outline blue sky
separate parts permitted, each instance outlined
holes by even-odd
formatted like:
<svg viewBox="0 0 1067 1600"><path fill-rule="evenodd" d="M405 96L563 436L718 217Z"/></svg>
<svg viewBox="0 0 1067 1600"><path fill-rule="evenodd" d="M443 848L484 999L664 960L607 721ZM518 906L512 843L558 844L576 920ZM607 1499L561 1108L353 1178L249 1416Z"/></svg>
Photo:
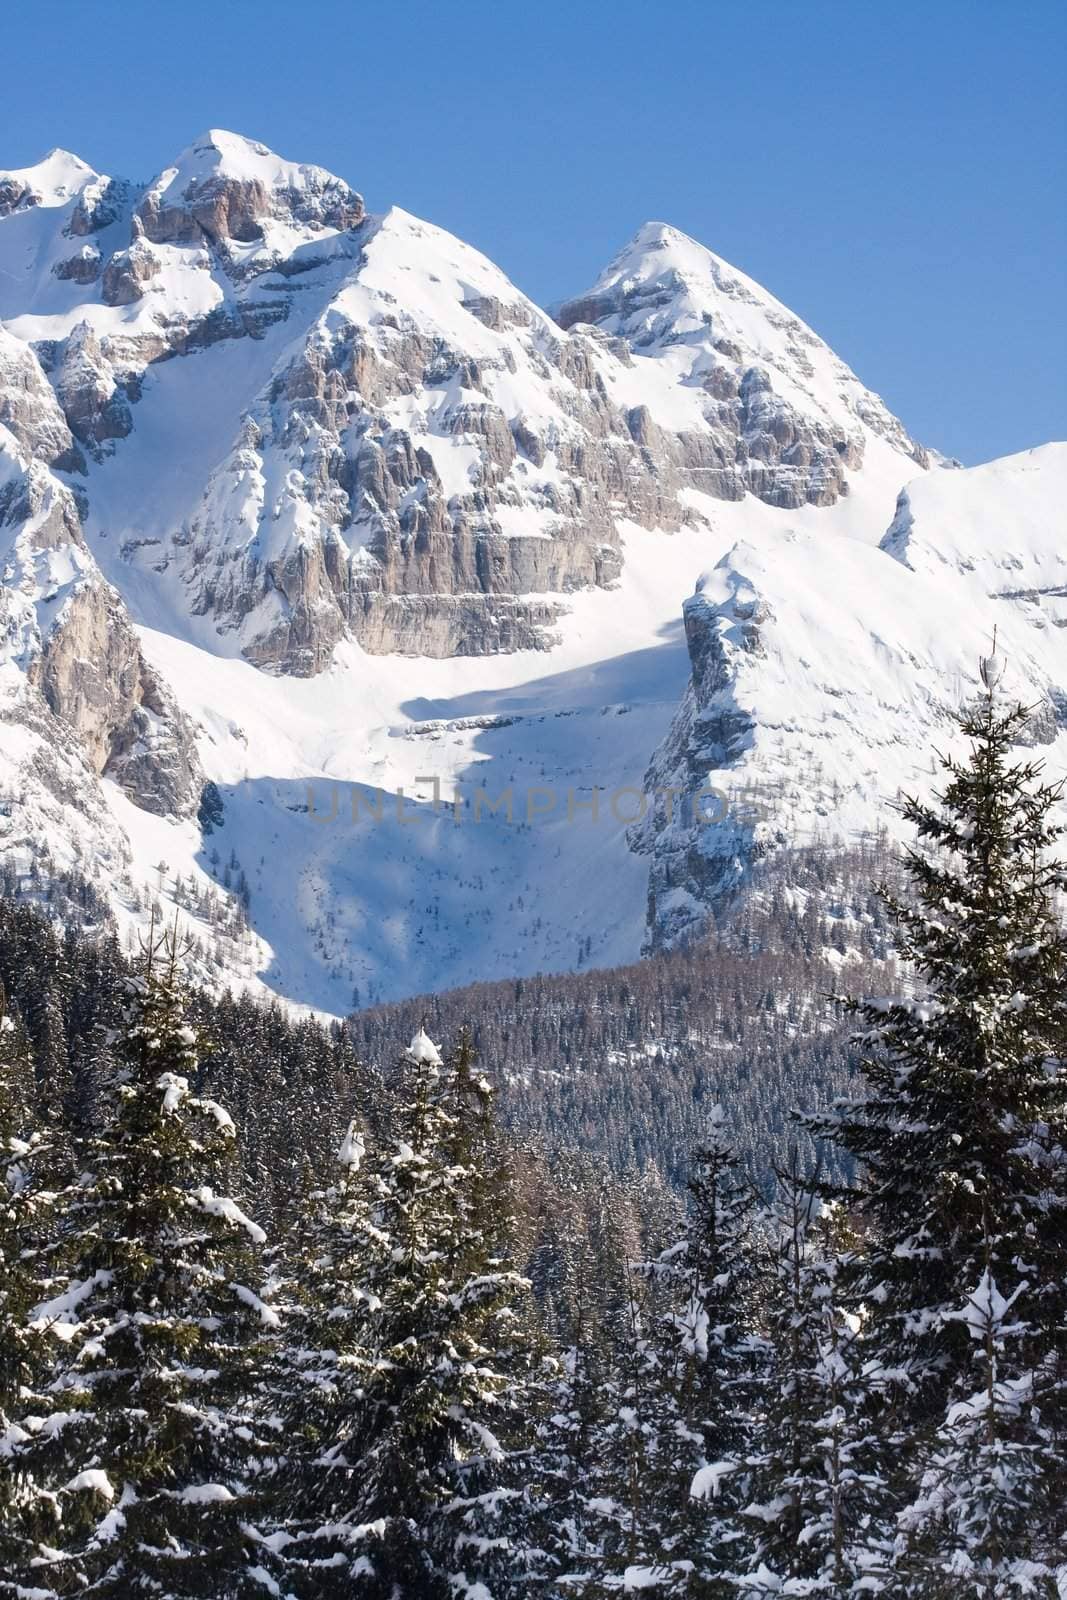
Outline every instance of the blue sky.
<svg viewBox="0 0 1067 1600"><path fill-rule="evenodd" d="M147 179L207 126L228 127L342 174L363 192L372 211L397 203L454 231L491 255L531 296L545 303L581 290L646 218L669 220L756 277L814 326L921 438L971 463L1067 434L1067 94L1067 7L1059 0L810 0L651 0L543 0L537 5L501 0L347 0L96 0L40 0L4 10L0 167L24 165L62 144L104 171Z"/></svg>

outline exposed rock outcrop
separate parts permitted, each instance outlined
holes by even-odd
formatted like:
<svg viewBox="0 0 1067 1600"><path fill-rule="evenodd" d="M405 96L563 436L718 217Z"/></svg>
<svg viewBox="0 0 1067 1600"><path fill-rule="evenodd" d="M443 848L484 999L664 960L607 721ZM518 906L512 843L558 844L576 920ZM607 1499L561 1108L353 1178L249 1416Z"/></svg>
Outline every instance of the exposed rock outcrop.
<svg viewBox="0 0 1067 1600"><path fill-rule="evenodd" d="M93 283L100 276L102 267L102 258L98 249L93 245L87 243L71 256L55 263L52 269L54 276L64 281L72 281L82 285Z"/></svg>
<svg viewBox="0 0 1067 1600"><path fill-rule="evenodd" d="M195 809L203 782L192 731L170 694L146 662L121 598L104 580L83 540L75 497L47 468L23 455L10 431L0 426L0 664L20 669L21 679L76 738L93 773L114 779L138 806L161 814L190 815ZM18 694L19 677L7 680L6 695Z"/></svg>
<svg viewBox="0 0 1067 1600"><path fill-rule="evenodd" d="M650 856L648 925L650 948L666 948L702 934L716 909L720 911L741 885L758 849L754 827L755 813L749 804L723 802L720 776L735 764L752 743L754 720L751 711L739 704L734 693L738 657L762 653L761 629L772 616L769 606L743 580L735 583L725 604L708 598L704 578L682 609L692 675L666 740L656 752L644 780L650 803L644 819L630 830L631 847Z"/></svg>
<svg viewBox="0 0 1067 1600"><path fill-rule="evenodd" d="M160 272L160 262L156 253L144 238L136 237L127 249L115 253L109 260L102 274L101 291L104 304L115 307L131 305L143 297L146 285Z"/></svg>
<svg viewBox="0 0 1067 1600"><path fill-rule="evenodd" d="M626 344L648 369L654 358L674 380L666 393L652 382L644 411L656 420L658 410L674 440L659 436L656 449L671 460L689 486L719 499L738 499L749 493L783 509L832 504L847 491L847 471L862 467L867 429L924 467L928 457L884 407L804 324L757 285L698 244L662 223L649 223L607 269L592 291L563 304L557 315L564 329L590 324ZM677 426L678 385L685 391L694 425Z"/></svg>
<svg viewBox="0 0 1067 1600"><path fill-rule="evenodd" d="M90 325L82 321L71 333L58 349L52 375L57 397L72 431L94 456L100 457L109 442L126 436L133 425L127 389L117 382L112 365Z"/></svg>
<svg viewBox="0 0 1067 1600"><path fill-rule="evenodd" d="M84 470L84 462L56 396L32 348L13 336L0 325L0 425L8 429L23 452L34 460L68 471Z"/></svg>
<svg viewBox="0 0 1067 1600"><path fill-rule="evenodd" d="M99 579L82 584L67 602L30 675L51 710L75 731L94 771L117 782L137 806L162 815L192 816L204 783L192 731L160 678L148 667L122 601L114 590Z"/></svg>
<svg viewBox="0 0 1067 1600"><path fill-rule="evenodd" d="M609 395L593 339L566 338L477 252L399 212L365 232L361 257L346 287L246 418L235 447L212 481L200 510L174 540L174 555L196 613L213 616L220 631L239 633L245 653L259 665L301 673L321 671L338 640L350 631L368 650L450 655L545 646L564 595L578 587L614 582L620 567L619 517L671 528L686 518L673 468L636 442L625 413ZM409 272L420 315L398 314L390 283Z"/></svg>
<svg viewBox="0 0 1067 1600"><path fill-rule="evenodd" d="M96 177L81 190L72 210L67 230L72 236L81 237L100 232L118 221L128 212L131 201L131 185L124 180L105 177Z"/></svg>
<svg viewBox="0 0 1067 1600"><path fill-rule="evenodd" d="M3 175L0 179L0 217L5 217L15 211L40 204L40 198L26 182L19 177Z"/></svg>
<svg viewBox="0 0 1067 1600"><path fill-rule="evenodd" d="M51 418L41 459L69 470L106 460L133 428L151 367L235 340L264 340L282 321L290 325L273 364L244 363L259 376L228 413L224 434L200 455L202 477L171 525L144 538L124 527L121 542L130 557L178 579L178 599L263 668L306 674L321 671L346 635L373 652L482 653L546 645L570 591L617 581L626 525L672 530L712 516L708 503L753 495L780 509L834 504L862 465L872 437L909 459L922 457L898 423L810 331L774 299L703 248L661 224L644 228L587 295L567 304L554 322L473 249L400 211L368 219L357 191L319 167L287 162L252 140L211 129L144 189L98 174L62 151L6 180L15 208L39 199L47 212L36 249L70 299L51 339L33 326L38 363L53 383L70 437L64 445ZM38 432L24 400L7 402L11 426L25 442Z"/></svg>
<svg viewBox="0 0 1067 1600"><path fill-rule="evenodd" d="M253 244L263 242L267 224L273 222L322 229L347 230L359 226L365 214L362 198L345 183L317 166L283 162L265 146L235 135L211 129L184 152L177 165L165 171L148 188L138 206L137 219L146 237L157 244Z"/></svg>

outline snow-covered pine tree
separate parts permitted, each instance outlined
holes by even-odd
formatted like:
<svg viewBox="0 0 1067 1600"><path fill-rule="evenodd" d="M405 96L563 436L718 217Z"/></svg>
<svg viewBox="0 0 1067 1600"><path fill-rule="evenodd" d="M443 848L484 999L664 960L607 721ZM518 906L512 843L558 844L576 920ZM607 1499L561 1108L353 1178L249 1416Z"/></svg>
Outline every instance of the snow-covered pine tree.
<svg viewBox="0 0 1067 1600"><path fill-rule="evenodd" d="M818 1197L818 1182L802 1173L794 1149L787 1166L777 1169L777 1197L764 1214L766 1268L762 1316L766 1356L760 1372L760 1393L748 1464L751 1498L737 1521L746 1566L736 1572L735 1587L746 1600L758 1600L782 1592L843 1598L868 1592L872 1564L884 1564L891 1537L877 1519L884 1491L877 1469L877 1446L859 1317L847 1308L839 1284L842 1265L856 1248L847 1217L838 1205L825 1206Z"/></svg>
<svg viewBox="0 0 1067 1600"><path fill-rule="evenodd" d="M586 1504L588 1537L597 1554L582 1592L599 1598L626 1588L663 1589L676 1575L664 1543L664 1506L670 1497L686 1493L677 1469L678 1402L652 1333L657 1321L656 1287L635 1273L631 1264L626 1276L624 1313L613 1330L611 1360L601 1374L602 1419L595 1435L596 1472Z"/></svg>
<svg viewBox="0 0 1067 1600"><path fill-rule="evenodd" d="M600 1542L601 1521L590 1503L597 1501L601 1467L598 1444L603 1435L610 1358L598 1320L598 1308L585 1299L585 1284L580 1277L571 1311L574 1342L562 1348L555 1376L546 1383L546 1404L536 1432L535 1456L538 1491L536 1510L536 1544L541 1553L548 1595L584 1596L591 1591L602 1553Z"/></svg>
<svg viewBox="0 0 1067 1600"><path fill-rule="evenodd" d="M851 1292L870 1309L869 1353L884 1386L880 1423L885 1469L899 1507L920 1499L925 1514L905 1513L905 1527L923 1527L921 1551L907 1540L897 1578L903 1592L965 1593L950 1565L960 1559L962 1527L972 1529L965 1557L1004 1568L1015 1561L1049 1561L1064 1533L1062 1465L1067 1275L1067 943L1059 905L1067 873L1053 851L1062 831L1052 815L1063 790L1042 781L1042 763L1018 755L1030 713L998 699L996 658L982 666L988 692L960 720L971 749L965 759L941 758L948 782L930 805L910 798L902 809L920 838L905 858L913 889L907 901L882 892L915 987L908 996L854 1006L865 1022L861 1066L867 1093L804 1121L814 1134L835 1141L859 1167L859 1187L851 1203L866 1244L853 1260ZM983 1547L970 1513L958 1507L935 1533L929 1472L949 1451L976 1393L973 1323L965 1312L983 1283L1012 1309L1012 1372L1031 1374L1027 1403L983 1408L988 1448L1016 1451L1015 1461L1040 1461L1043 1485L1023 1526Z"/></svg>
<svg viewBox="0 0 1067 1600"><path fill-rule="evenodd" d="M373 1565L363 1546L373 1538L353 1524L348 1512L361 1493L362 1452L367 1424L367 1381L373 1370L374 1319L381 1301L364 1283L368 1264L387 1242L370 1218L375 1194L361 1169L366 1151L365 1135L353 1119L335 1154L331 1183L318 1188L308 1173L288 1234L272 1257L274 1272L272 1303L281 1310L284 1332L275 1342L263 1380L263 1406L280 1420L283 1444L270 1475L262 1527L266 1547L282 1557L288 1581L301 1596L329 1596L342 1571L346 1579L373 1578Z"/></svg>
<svg viewBox="0 0 1067 1600"><path fill-rule="evenodd" d="M218 1600L263 1593L256 1554L243 1525L253 1509L260 1457L273 1447L257 1440L243 1407L265 1327L276 1317L255 1292L261 1232L218 1187L229 1166L235 1129L223 1107L189 1092L197 1067L197 1039L186 1023L179 973L182 946L176 933L149 940L142 975L131 981L128 1011L113 1048L121 1065L106 1118L97 1133L78 1143L79 1175L64 1195L66 1283L31 1314L31 1326L47 1334L52 1344L51 1380L30 1414L18 1418L26 1437L16 1448L13 1466L37 1491L27 1498L18 1531L38 1544L33 1565L6 1570L0 1592L48 1597L75 1594L113 1600L145 1595Z"/></svg>
<svg viewBox="0 0 1067 1600"><path fill-rule="evenodd" d="M328 1520L314 1528L301 1507L294 1508L300 1534L285 1548L299 1593L325 1597L356 1576L367 1600L497 1600L529 1593L534 1552L526 1535L531 1484L524 1482L538 1352L517 1306L529 1285L503 1259L507 1199L492 1134L490 1085L473 1070L470 1043L463 1039L447 1061L421 1029L407 1051L394 1148L369 1151L359 1170L360 1191L347 1197L364 1237L358 1303L366 1322L352 1330L364 1379L344 1391L349 1414L335 1418L341 1441L359 1450L358 1460L347 1455L342 1496L332 1503Z"/></svg>
<svg viewBox="0 0 1067 1600"><path fill-rule="evenodd" d="M638 1271L655 1285L658 1317L653 1336L657 1350L657 1382L665 1397L656 1408L667 1425L658 1450L659 1522L664 1573L657 1592L708 1597L735 1593L727 1575L736 1563L736 1514L748 1495L746 1459L750 1447L755 1380L763 1349L754 1333L755 1267L752 1231L757 1196L741 1171L721 1104L710 1111L704 1139L693 1155L689 1183L689 1211L681 1238Z"/></svg>
<svg viewBox="0 0 1067 1600"><path fill-rule="evenodd" d="M821 1553L807 1546L807 1530L817 1522L816 1486L821 1466L818 1433L820 1398L811 1388L810 1377L818 1358L822 1313L820 1300L821 1266L813 1247L812 1232L819 1209L815 1181L802 1173L795 1147L786 1166L776 1168L777 1188L773 1202L763 1210L759 1224L763 1235L760 1328L764 1344L747 1469L750 1498L738 1517L738 1587L746 1600L780 1591L787 1581L815 1585L821 1566Z"/></svg>
<svg viewBox="0 0 1067 1600"><path fill-rule="evenodd" d="M34 1074L29 1041L20 1020L12 1013L4 985L0 979L0 1139L10 1141L23 1135L34 1116L35 1095Z"/></svg>
<svg viewBox="0 0 1067 1600"><path fill-rule="evenodd" d="M48 1364L43 1335L31 1327L31 1310L48 1291L56 1229L54 1194L47 1181L55 1156L50 1140L34 1126L34 1078L28 1038L15 1017L8 1012L6 992L0 981L0 1573L30 1561L36 1551L23 1523L37 1489L15 1465L18 1448L29 1436L18 1419L32 1409L34 1398L48 1377Z"/></svg>
<svg viewBox="0 0 1067 1600"><path fill-rule="evenodd" d="M919 1493L900 1515L899 1590L915 1594L975 1596L985 1600L1014 1600L1019 1594L1058 1599L1067 1576L1065 1554L1035 1535L1048 1527L1051 1498L1059 1492L1049 1469L1054 1447L1040 1423L1041 1392L1035 1392L1035 1376L1018 1347L1029 1331L1021 1286L1006 1300L987 1270L959 1314L970 1335L974 1355L969 1395L951 1403L927 1458Z"/></svg>

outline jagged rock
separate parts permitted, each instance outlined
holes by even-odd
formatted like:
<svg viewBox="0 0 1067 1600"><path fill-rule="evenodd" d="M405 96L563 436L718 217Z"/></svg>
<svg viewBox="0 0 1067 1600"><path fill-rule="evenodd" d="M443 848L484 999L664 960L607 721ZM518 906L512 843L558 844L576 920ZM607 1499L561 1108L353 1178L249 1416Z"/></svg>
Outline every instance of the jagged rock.
<svg viewBox="0 0 1067 1600"><path fill-rule="evenodd" d="M550 320L474 250L399 211L367 220L359 194L320 168L283 161L255 142L212 129L140 192L59 152L26 173L6 175L55 210L54 271L82 289L96 314L38 347L74 437L100 462L135 425L137 401L151 366L235 339L258 339L295 313L294 333L256 398L244 404L203 496L161 533L122 540L130 558L173 573L188 607L270 670L321 671L346 635L372 650L481 653L548 643L565 594L618 579L625 524L673 530L706 515L698 494L735 502L751 492L776 507L831 504L845 492L872 430L901 451L912 448L898 423L786 308L697 245L661 225L644 229L593 290ZM62 247L69 237L88 241L76 254Z"/></svg>
<svg viewBox="0 0 1067 1600"><path fill-rule="evenodd" d="M262 241L265 223L274 220L341 230L353 229L364 219L363 199L345 183L318 167L281 162L266 146L213 129L186 151L175 168L167 169L146 191L136 213L147 238L157 243L188 245L231 240L243 244Z"/></svg>
<svg viewBox="0 0 1067 1600"><path fill-rule="evenodd" d="M671 465L635 443L624 411L613 403L599 368L599 339L562 338L547 317L517 295L491 264L439 231L396 212L367 231L351 281L368 295L368 310L356 320L341 301L312 327L302 347L282 366L244 424L230 458L218 469L199 512L175 538L175 555L196 614L213 616L221 633L238 632L246 654L259 665L302 673L322 670L338 641L351 632L365 648L430 654L483 653L545 645L561 607L555 597L583 586L615 582L621 564L616 516L676 527L685 517ZM435 309L422 319L396 314L392 291L399 262L420 274L423 292ZM537 427L515 410L515 392L538 396ZM444 262L461 254L463 283L448 282Z"/></svg>
<svg viewBox="0 0 1067 1600"><path fill-rule="evenodd" d="M72 236L84 236L101 231L119 220L128 209L130 202L130 185L123 180L100 177L83 188L72 211L67 230Z"/></svg>
<svg viewBox="0 0 1067 1600"><path fill-rule="evenodd" d="M102 258L98 249L94 246L86 244L71 257L55 263L52 270L54 275L61 280L87 284L94 282L101 274Z"/></svg>
<svg viewBox="0 0 1067 1600"><path fill-rule="evenodd" d="M0 176L0 217L6 216L17 210L40 204L40 198L24 181L16 176Z"/></svg>
<svg viewBox="0 0 1067 1600"><path fill-rule="evenodd" d="M528 327L531 323L530 311L523 302L505 303L493 295L471 297L463 301L464 308L490 329L499 332L511 327Z"/></svg>
<svg viewBox="0 0 1067 1600"><path fill-rule="evenodd" d="M607 269L592 291L562 305L557 320L567 330L591 324L646 357L668 356L679 385L704 396L699 427L660 426L677 439L677 448L657 439L657 455L671 459L690 486L715 498L739 499L747 492L785 510L809 504L830 505L847 492L846 472L863 466L865 426L924 467L929 460L884 407L810 330L768 294L710 252L664 224L649 223ZM646 434L659 419L653 388L640 426ZM753 342L751 315L754 311L765 336ZM662 408L664 420L672 416L674 405Z"/></svg>
<svg viewBox="0 0 1067 1600"><path fill-rule="evenodd" d="M132 425L132 416L126 390L116 382L113 369L89 323L83 322L77 325L59 348L53 378L56 393L72 432L98 457L104 444L129 434Z"/></svg>
<svg viewBox="0 0 1067 1600"><path fill-rule="evenodd" d="M706 577L682 609L691 673L681 705L665 741L656 752L645 777L645 788L652 800L643 820L629 831L632 848L650 855L648 927L650 948L668 948L703 934L713 911L722 908L741 885L759 849L750 819L737 806L724 814L718 802L697 800L714 775L735 762L751 741L754 724L751 712L737 703L733 693L736 654L757 655L762 651L761 629L773 615L768 605L744 584L738 584L726 605L712 601L705 595ZM714 823L706 822L709 804L714 808Z"/></svg>
<svg viewBox="0 0 1067 1600"><path fill-rule="evenodd" d="M203 780L192 732L167 689L147 665L120 598L103 580L85 584L73 595L31 675L52 711L74 729L96 773L114 779L136 805L161 815L191 815L199 801Z"/></svg>
<svg viewBox="0 0 1067 1600"><path fill-rule="evenodd" d="M24 452L35 460L69 471L84 470L84 459L77 447L56 397L33 350L0 326L0 424L9 429Z"/></svg>
<svg viewBox="0 0 1067 1600"><path fill-rule="evenodd" d="M21 668L27 686L39 693L50 712L74 733L93 772L114 779L137 805L161 814L189 815L198 799L203 780L191 728L167 690L146 662L120 596L105 582L83 540L75 498L46 468L23 455L10 431L0 427L0 665L9 660Z"/></svg>
<svg viewBox="0 0 1067 1600"><path fill-rule="evenodd" d="M101 280L102 297L105 304L116 307L130 305L141 299L145 292L144 286L158 274L160 269L159 259L147 241L138 237L127 249L112 256L105 267Z"/></svg>

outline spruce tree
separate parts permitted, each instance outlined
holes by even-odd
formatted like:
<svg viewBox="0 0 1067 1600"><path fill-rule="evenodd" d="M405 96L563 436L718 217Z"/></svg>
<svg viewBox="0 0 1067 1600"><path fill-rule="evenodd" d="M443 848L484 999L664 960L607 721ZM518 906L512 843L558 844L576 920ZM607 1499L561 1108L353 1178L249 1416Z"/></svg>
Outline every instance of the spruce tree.
<svg viewBox="0 0 1067 1600"><path fill-rule="evenodd" d="M613 1392L612 1344L604 1302L596 1291L602 1264L593 1262L591 1250L586 1242L573 1260L574 1276L568 1307L567 1336L553 1374L547 1379L545 1407L536 1429L537 1484L536 1541L542 1553L547 1593L581 1595L591 1592L601 1563L603 1524L598 1505L604 1463L601 1454L609 1395Z"/></svg>
<svg viewBox="0 0 1067 1600"><path fill-rule="evenodd" d="M314 1337L321 1350L337 1344L355 1366L324 1403L338 1447L299 1471L311 1497L296 1504L282 1541L292 1583L300 1595L334 1595L356 1578L368 1600L446 1600L528 1593L537 1553L526 1533L532 1522L531 1486L523 1477L539 1352L517 1307L529 1285L505 1261L506 1206L490 1115L492 1091L473 1069L470 1042L462 1041L446 1063L421 1029L406 1055L394 1147L370 1150L349 1185L338 1186L328 1227L341 1245L350 1237L355 1259L339 1264L338 1281L308 1279L319 1307ZM330 1325L333 1309L343 1310L340 1341Z"/></svg>
<svg viewBox="0 0 1067 1600"><path fill-rule="evenodd" d="M668 1507L686 1492L677 1462L678 1402L654 1335L657 1319L656 1285L642 1280L632 1267L627 1274L625 1317L614 1336L611 1365L602 1376L603 1419L596 1438L597 1473L594 1494L588 1502L591 1529L597 1551L589 1592L598 1597L626 1588L640 1587L661 1590L678 1576L667 1536Z"/></svg>
<svg viewBox="0 0 1067 1600"><path fill-rule="evenodd" d="M30 1327L51 1342L51 1375L45 1391L19 1419L25 1437L15 1449L13 1466L36 1493L26 1496L19 1530L36 1543L35 1559L4 1575L9 1592L113 1600L140 1595L220 1599L262 1593L257 1552L244 1526L255 1510L257 1476L272 1444L259 1441L245 1411L263 1331L276 1317L255 1291L261 1231L219 1187L230 1165L235 1129L223 1107L190 1092L198 1066L196 1033L187 1025L178 968L182 953L177 933L150 941L141 975L129 981L129 1005L113 1049L120 1064L102 1127L77 1145L79 1172L63 1196L65 1280L30 1316Z"/></svg>
<svg viewBox="0 0 1067 1600"><path fill-rule="evenodd" d="M763 1217L766 1256L761 1320L764 1348L747 1468L750 1500L739 1507L737 1545L745 1561L734 1579L745 1600L756 1600L779 1592L839 1597L869 1593L873 1551L880 1553L883 1565L888 1538L878 1519L882 1491L860 1319L848 1310L838 1279L854 1243L847 1220L838 1207L821 1204L816 1180L803 1174L794 1149L787 1166L777 1169L777 1195Z"/></svg>
<svg viewBox="0 0 1067 1600"><path fill-rule="evenodd" d="M56 1227L55 1194L48 1181L56 1160L52 1141L34 1125L33 1071L28 1040L17 1018L9 1013L5 988L0 981L0 1574L31 1560L36 1549L24 1526L30 1507L39 1496L38 1486L21 1470L16 1460L20 1446L31 1437L19 1420L31 1410L49 1371L44 1335L32 1326L32 1308L49 1292Z"/></svg>
<svg viewBox="0 0 1067 1600"><path fill-rule="evenodd" d="M1048 1522L1056 1489L1050 1468L1051 1442L1040 1425L1041 1394L1019 1346L1030 1331L1021 1287L1005 1300L988 1270L958 1313L972 1340L973 1359L969 1394L951 1404L928 1452L918 1493L900 1516L900 1588L939 1595L960 1594L1007 1600L1021 1593L1057 1597L1067 1576L1067 1565L1050 1544L1038 1545L1034 1537Z"/></svg>
<svg viewBox="0 0 1067 1600"><path fill-rule="evenodd" d="M1018 753L1030 717L1024 706L1002 703L995 688L1001 665L995 656L982 666L988 692L960 719L970 754L941 758L948 782L931 803L909 798L902 808L920 840L905 856L913 894L907 900L882 891L913 986L906 996L854 1006L864 1023L860 1064L867 1093L806 1122L814 1133L835 1142L858 1167L858 1185L850 1203L865 1242L851 1266L851 1294L869 1312L868 1354L882 1393L880 1423L885 1473L904 1521L897 1563L884 1580L902 1593L995 1594L1030 1567L1051 1572L1065 1527L1062 1494L1049 1492L1062 1467L1067 1275L1067 1009L1067 944L1059 908L1067 874L1054 852L1062 831L1053 814L1063 789L1043 782L1041 763ZM999 1455L1009 1477L1038 1462L1043 1485L1008 1488L997 1533L978 1507L961 1503L963 1477L984 1482ZM977 1343L982 1382L976 1385L975 1295L1013 1312ZM1031 1506L1025 1518L1007 1513L1017 1493ZM984 1442L979 1461L973 1420L980 1412ZM969 1590L960 1584L968 1560L977 1573ZM947 1474L943 1494L932 1485L938 1471ZM1053 1580L1034 1575L1034 1594Z"/></svg>
<svg viewBox="0 0 1067 1600"><path fill-rule="evenodd" d="M818 1419L820 1403L809 1382L816 1361L821 1320L818 1294L812 1291L819 1269L810 1238L818 1208L813 1182L802 1174L795 1149L787 1167L778 1168L775 1200L762 1213L763 1250L760 1323L764 1345L747 1469L751 1497L741 1511L738 1574L745 1599L774 1592L788 1581L814 1585L821 1563L819 1552L811 1549L806 1536L815 1518L815 1481L819 1473Z"/></svg>
<svg viewBox="0 0 1067 1600"><path fill-rule="evenodd" d="M731 1143L723 1108L717 1104L710 1112L705 1137L694 1153L688 1185L689 1209L684 1235L642 1271L656 1284L660 1313L656 1332L661 1386L671 1398L674 1415L662 1444L662 1547L671 1576L660 1583L662 1592L708 1596L733 1594L728 1575L737 1561L736 1514L747 1498L752 1409L763 1348L754 1331L756 1291L753 1228L756 1200Z"/></svg>
<svg viewBox="0 0 1067 1600"><path fill-rule="evenodd" d="M270 1473L264 1519L265 1545L281 1555L289 1580L303 1597L328 1596L340 1570L354 1578L372 1573L371 1563L362 1546L373 1538L353 1524L349 1512L361 1493L362 1452L367 1422L366 1386L373 1369L373 1323L382 1303L365 1282L368 1263L383 1238L371 1219L373 1193L361 1169L366 1150L365 1136L353 1119L336 1153L329 1185L317 1188L308 1173L290 1229L274 1258L275 1282L272 1301L282 1312L284 1333L276 1340L263 1379L263 1407L279 1419L284 1443Z"/></svg>

